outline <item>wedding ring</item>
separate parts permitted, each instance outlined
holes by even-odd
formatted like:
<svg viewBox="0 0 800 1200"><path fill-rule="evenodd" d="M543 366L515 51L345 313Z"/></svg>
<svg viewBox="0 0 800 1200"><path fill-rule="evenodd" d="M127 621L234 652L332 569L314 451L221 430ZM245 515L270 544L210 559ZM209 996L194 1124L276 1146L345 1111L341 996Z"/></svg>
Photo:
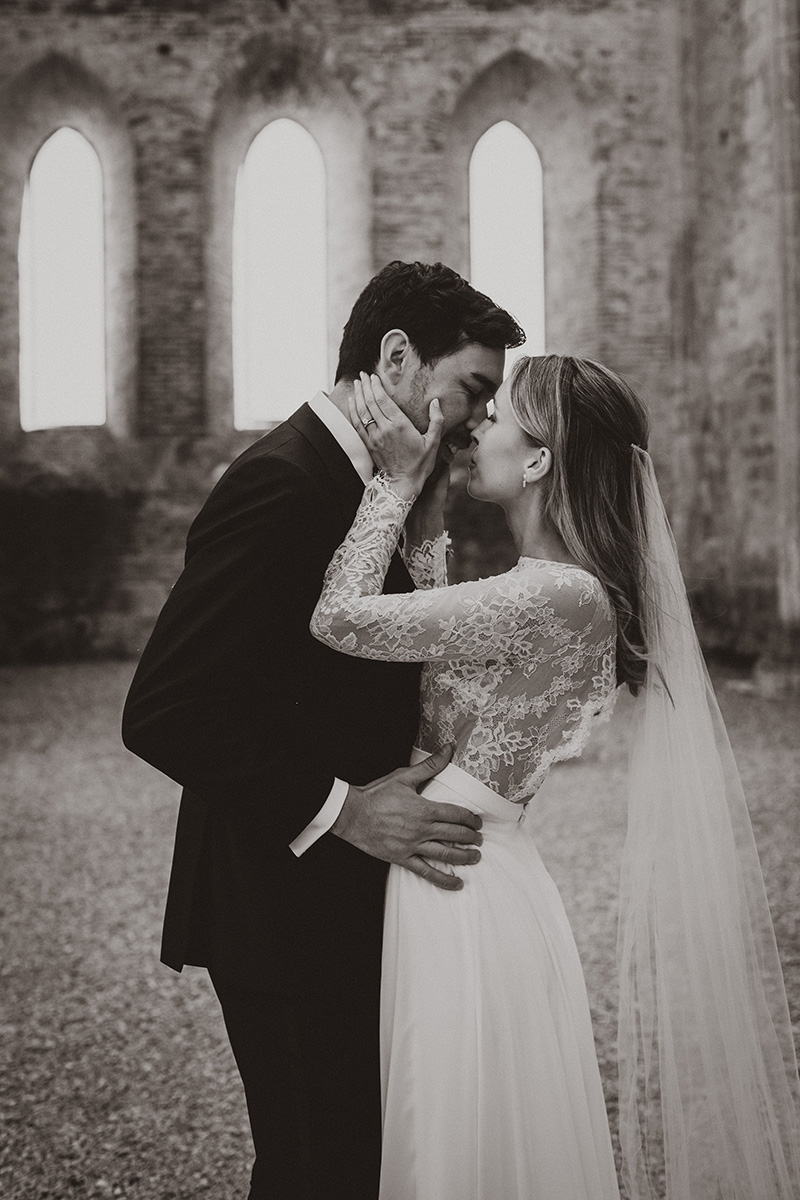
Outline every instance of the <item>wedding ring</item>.
<svg viewBox="0 0 800 1200"><path fill-rule="evenodd" d="M369 419L363 422L363 427L366 429L370 425L376 422L375 418L370 417Z"/></svg>

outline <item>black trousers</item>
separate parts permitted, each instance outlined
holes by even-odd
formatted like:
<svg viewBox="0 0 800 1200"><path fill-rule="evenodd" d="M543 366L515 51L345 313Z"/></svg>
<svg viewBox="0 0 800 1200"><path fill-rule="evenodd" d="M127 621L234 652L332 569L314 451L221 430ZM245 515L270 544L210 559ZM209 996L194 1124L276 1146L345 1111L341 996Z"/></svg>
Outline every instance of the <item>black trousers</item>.
<svg viewBox="0 0 800 1200"><path fill-rule="evenodd" d="M243 1082L256 1155L248 1200L378 1200L381 1126L378 1042L379 1015L377 987L314 987L301 994L270 994L211 976L219 1000L234 1056Z"/></svg>

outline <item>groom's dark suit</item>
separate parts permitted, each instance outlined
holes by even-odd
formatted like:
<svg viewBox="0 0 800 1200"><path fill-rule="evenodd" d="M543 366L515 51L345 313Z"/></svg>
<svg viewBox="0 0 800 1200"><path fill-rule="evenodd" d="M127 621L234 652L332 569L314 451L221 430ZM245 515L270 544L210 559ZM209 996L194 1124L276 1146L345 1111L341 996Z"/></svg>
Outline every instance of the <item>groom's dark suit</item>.
<svg viewBox="0 0 800 1200"><path fill-rule="evenodd" d="M363 1149L364 1163L351 1162L349 1196L374 1199L379 1130L377 1079L377 1016L385 865L328 832L298 858L289 845L321 809L335 777L362 785L407 763L418 724L419 667L375 662L338 655L314 640L307 629L327 565L351 524L364 487L347 456L307 405L239 457L216 486L189 532L185 568L164 607L137 670L125 708L122 733L128 748L183 785L162 947L162 960L179 971L185 962L209 967L231 1029L225 996L250 994L251 1025L263 995L265 1025L277 1026L275 1044L282 1052L292 1023L301 1042L309 1031L319 1065L321 1097L339 1095L334 1119L365 1123L352 1144ZM386 591L411 591L412 582L397 556L387 576ZM330 1188L318 1191L310 1173L306 1197L340 1194L333 1162ZM237 1059L248 1054L247 1036L230 1032ZM294 1147L294 1155L335 1154L317 1144ZM277 1053L266 1043L259 1048L266 1072Z"/></svg>

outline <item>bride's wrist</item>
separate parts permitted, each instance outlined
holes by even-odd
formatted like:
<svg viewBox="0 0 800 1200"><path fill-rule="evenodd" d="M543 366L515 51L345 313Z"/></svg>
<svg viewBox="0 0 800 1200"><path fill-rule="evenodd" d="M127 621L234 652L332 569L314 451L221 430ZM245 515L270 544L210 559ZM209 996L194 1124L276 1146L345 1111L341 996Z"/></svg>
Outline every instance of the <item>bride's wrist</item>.
<svg viewBox="0 0 800 1200"><path fill-rule="evenodd" d="M403 501L412 503L416 500L422 485L407 475L390 473L382 469L379 473L388 488Z"/></svg>

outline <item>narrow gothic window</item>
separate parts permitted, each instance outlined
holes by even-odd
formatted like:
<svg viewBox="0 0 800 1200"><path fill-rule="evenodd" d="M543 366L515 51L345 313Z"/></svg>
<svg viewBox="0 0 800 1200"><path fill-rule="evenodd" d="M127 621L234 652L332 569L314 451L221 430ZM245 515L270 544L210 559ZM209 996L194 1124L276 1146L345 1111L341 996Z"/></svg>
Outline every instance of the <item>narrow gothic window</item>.
<svg viewBox="0 0 800 1200"><path fill-rule="evenodd" d="M24 188L19 241L20 359L20 421L24 430L71 426L103 425L106 419L105 325L103 182L99 156L86 138L72 128L63 127L50 136L36 155Z"/></svg>
<svg viewBox="0 0 800 1200"><path fill-rule="evenodd" d="M469 211L471 282L514 315L527 334L526 344L511 353L514 359L520 354L537 355L545 353L544 245L542 183L542 168L538 153L529 139L518 127L507 121L500 121L485 132L475 145L469 165Z"/></svg>
<svg viewBox="0 0 800 1200"><path fill-rule="evenodd" d="M283 118L272 121L253 140L237 177L233 227L233 352L234 424L239 429L255 429L283 419L322 388L328 388L326 274L326 183L323 156L315 140L300 123Z"/></svg>

